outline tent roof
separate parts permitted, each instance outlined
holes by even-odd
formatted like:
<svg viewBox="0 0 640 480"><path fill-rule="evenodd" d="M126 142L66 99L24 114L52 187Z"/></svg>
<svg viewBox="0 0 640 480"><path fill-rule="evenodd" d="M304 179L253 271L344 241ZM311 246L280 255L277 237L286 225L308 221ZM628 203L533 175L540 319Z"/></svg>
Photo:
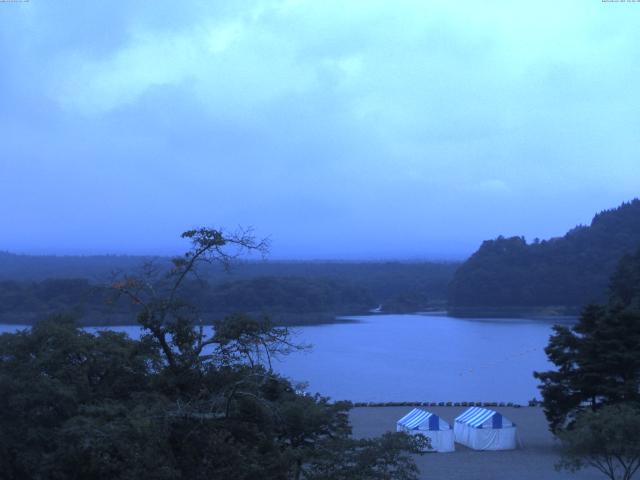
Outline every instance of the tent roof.
<svg viewBox="0 0 640 480"><path fill-rule="evenodd" d="M479 407L471 407L463 412L460 416L456 417L455 421L461 423L477 428L483 425L488 420L497 415L500 416L500 428L502 425L502 415L496 411ZM509 425L511 422L508 422Z"/></svg>
<svg viewBox="0 0 640 480"><path fill-rule="evenodd" d="M439 424L440 424L439 417L433 413L417 408L415 408L406 415L400 419L397 423L409 429L415 429L421 426L425 426L429 427L432 425L438 425L438 429L440 429ZM438 422L429 421L433 417L438 420Z"/></svg>

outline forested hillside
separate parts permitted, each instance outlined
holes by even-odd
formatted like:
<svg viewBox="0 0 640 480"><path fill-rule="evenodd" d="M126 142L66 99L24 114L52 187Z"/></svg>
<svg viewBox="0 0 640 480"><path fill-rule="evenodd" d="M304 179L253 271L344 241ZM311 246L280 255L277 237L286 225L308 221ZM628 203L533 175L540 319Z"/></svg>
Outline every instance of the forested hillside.
<svg viewBox="0 0 640 480"><path fill-rule="evenodd" d="M183 234L193 240L191 250L174 259L173 268L151 285L152 275L119 277L112 287L135 304L130 321L137 323L145 334L138 340L111 330L92 333L79 328L69 316L56 315L30 328L0 335L0 477L4 480L43 479L150 479L161 480L204 479L272 480L375 479L417 480L417 467L412 457L427 447L427 440L402 433L388 433L372 439L352 439L348 413L352 403L306 393L305 387L275 373L272 362L289 354L309 350L308 344L298 343L287 328L275 327L269 320L236 313L214 323L213 333L202 330L198 309L182 300L200 280L195 267L206 262L230 263L229 247L241 244L244 251L260 251L262 243L204 228Z"/></svg>
<svg viewBox="0 0 640 480"><path fill-rule="evenodd" d="M550 362L556 366L553 370L533 373L541 382L539 387L543 397L544 411L552 431L567 440L566 434L577 436L572 441L580 441L581 434L574 421L583 415L615 405L640 403L640 390L637 382L640 377L640 351L638 347L640 340L640 248L635 253L623 256L610 280L607 303L585 305L577 322L572 325L556 325L545 351ZM632 442L637 441L637 433L631 429L629 438L620 438L619 442L625 449ZM597 427L590 427L590 432L602 430ZM611 438L616 437L617 433L610 434Z"/></svg>
<svg viewBox="0 0 640 480"><path fill-rule="evenodd" d="M234 312L250 312L257 315L268 314L278 324L304 324L334 321L336 315L362 314L379 305L387 312L408 312L443 306L446 300L446 288L458 265L453 263L409 262L243 262L233 265L229 272L218 266L204 266L199 273L199 281L190 283L185 290L186 301L198 307L207 322ZM0 321L7 323L31 323L52 313L67 312L76 316L81 324L115 324L131 322L130 305L122 299L114 299L110 285L114 280L113 272L139 275L141 266L151 258L119 256L71 257L26 256L1 253L0 258ZM155 258L160 278L170 265L168 258Z"/></svg>
<svg viewBox="0 0 640 480"><path fill-rule="evenodd" d="M54 278L74 279L81 278L90 279L92 283L105 281L109 279L114 271L130 271L136 269L144 262L152 259L152 257L117 255L67 256L41 255L19 255L4 251L0 251L0 280L25 281L39 281Z"/></svg>
<svg viewBox="0 0 640 480"><path fill-rule="evenodd" d="M640 248L633 254L625 255L621 260L616 271L612 277L610 283L609 306L610 309L620 308L629 311L640 312Z"/></svg>
<svg viewBox="0 0 640 480"><path fill-rule="evenodd" d="M456 272L449 288L449 303L451 314L477 314L480 308L495 313L502 308L558 307L555 312L574 312L587 303L602 303L606 298L609 280L622 256L635 252L640 245L640 200L635 199L614 209L601 212L595 216L589 226L578 226L562 237L527 243L523 237L499 238L483 242L479 250L470 257Z"/></svg>

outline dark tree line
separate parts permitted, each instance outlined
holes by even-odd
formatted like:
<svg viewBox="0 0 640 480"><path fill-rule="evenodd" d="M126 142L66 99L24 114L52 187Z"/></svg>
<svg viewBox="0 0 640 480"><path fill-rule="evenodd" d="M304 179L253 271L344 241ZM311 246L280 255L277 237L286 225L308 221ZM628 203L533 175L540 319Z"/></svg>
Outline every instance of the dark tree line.
<svg viewBox="0 0 640 480"><path fill-rule="evenodd" d="M612 277L608 304L602 305L593 304L585 307L578 322L571 327L555 326L554 333L545 351L557 370L535 373L536 378L540 378L546 416L553 431L569 426L577 414L586 409L597 409L600 405L629 402L640 402L640 307L640 249L636 254L623 257L616 272Z"/></svg>
<svg viewBox="0 0 640 480"><path fill-rule="evenodd" d="M564 447L561 467L576 470L589 465L599 470L612 480L631 479L640 467L640 437L637 432L640 427L640 249L635 254L623 257L610 282L609 299L606 305L590 305L585 307L578 322L572 327L556 326L545 351L549 359L555 366L554 370L534 374L540 381L544 411L552 431L560 437Z"/></svg>
<svg viewBox="0 0 640 480"><path fill-rule="evenodd" d="M363 314L382 303L387 312L412 312L444 304L444 289L454 269L450 264L374 264L364 267L357 264L338 264L335 271L328 268L307 272L297 263L294 268L283 267L274 269L264 267L264 271L273 271L273 275L251 276L260 271L255 264L241 264L239 269L245 268L245 274L237 274L234 267L231 274L219 277L210 274L215 267L204 268L199 278L189 278L183 289L190 302L207 314L208 322L236 312L251 312L257 315L267 312L273 316L275 321L282 324L300 324L331 320L337 315ZM7 323L32 323L54 312L65 312L76 317L81 324L120 324L130 322L132 311L128 303L114 300L109 281L91 281L86 278L51 278L43 280L0 280L0 321ZM147 265L164 273L169 269L166 260L147 260ZM121 270L131 275L144 274L138 269ZM339 273L343 272L352 272L341 279ZM298 276L287 275L297 272ZM328 276L315 276L320 273Z"/></svg>
<svg viewBox="0 0 640 480"><path fill-rule="evenodd" d="M236 314L216 323L214 336L205 336L199 311L184 300L189 280L206 261L228 263L238 252L260 250L265 247L244 231L231 236L216 230L198 229L182 235L193 243L190 252L173 260L172 270L159 272L149 268L143 276L124 275L114 281L114 290L133 304L145 333L139 341L111 331L89 334L64 317L53 318L17 333L0 335L0 479L162 479L315 480L416 479L417 470L411 456L422 447L420 439L401 434L388 434L375 439L355 440L350 437L347 402L332 402L319 395L308 395L270 368L272 358L306 347L292 343L286 328L272 326L269 321Z"/></svg>
<svg viewBox="0 0 640 480"><path fill-rule="evenodd" d="M560 306L576 308L589 303L600 303L605 301L608 282L622 256L634 252L640 244L640 200L636 199L615 209L599 213L594 218L590 226L579 226L567 233L564 237L527 243L523 237L499 238L485 242L457 271L449 287L449 303L453 310L465 311L463 307L533 307Z"/></svg>
<svg viewBox="0 0 640 480"><path fill-rule="evenodd" d="M348 261L251 261L239 259L231 272L215 265L203 268L200 277L213 285L262 277L291 277L313 279L323 279L347 283L365 289L379 302L386 302L400 295L411 294L439 300L446 299L447 287L459 262L399 261L368 261L364 262ZM0 281L39 282L49 279L88 279L91 284L103 284L109 281L113 271L134 273L142 264L152 261L166 268L170 268L170 259L163 257L121 256L110 255L96 256L40 256L18 255L0 251Z"/></svg>
<svg viewBox="0 0 640 480"><path fill-rule="evenodd" d="M259 277L216 284L203 280L190 279L183 288L185 297L192 304L207 315L207 322L237 312L246 312L278 314L303 314L328 313L347 315L364 313L377 304L366 289L346 283L332 280L297 277ZM0 319L8 323L17 321L31 323L55 312L66 312L76 317L81 324L102 324L130 322L132 311L130 304L114 297L111 285L92 284L86 279L50 279L39 282L0 281Z"/></svg>

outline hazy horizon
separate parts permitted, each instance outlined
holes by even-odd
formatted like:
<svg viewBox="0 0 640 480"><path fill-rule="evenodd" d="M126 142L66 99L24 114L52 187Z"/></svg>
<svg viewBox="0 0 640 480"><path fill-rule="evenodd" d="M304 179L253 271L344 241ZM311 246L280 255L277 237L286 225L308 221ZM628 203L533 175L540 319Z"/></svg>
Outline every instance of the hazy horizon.
<svg viewBox="0 0 640 480"><path fill-rule="evenodd" d="M437 252L429 256L424 255L404 256L369 256L333 257L329 256L321 257L304 256L300 257L274 256L272 252L273 248L273 243L269 236L261 237L256 231L256 237L267 238L270 244L269 251L264 258L257 256L246 256L243 260L254 261L293 262L349 262L353 261L360 262L383 262L387 261L394 262L460 262L465 260L480 247L480 243L468 253L448 256ZM174 250L154 251L153 247L146 251L132 251L125 249L121 251L100 252L96 251L21 251L4 249L0 248L0 253L5 253L29 256L82 257L97 256L128 256L169 257L182 254L187 250L189 245L187 241L181 240L183 248ZM535 238L542 240L547 240L564 236L570 230L578 226L589 226L591 219L568 226L566 230L560 234L552 237L541 238L541 237L525 238L528 244ZM503 234L499 233L493 236L482 240L492 240ZM592 216L615 207L598 210ZM515 234L511 236L523 236Z"/></svg>
<svg viewBox="0 0 640 480"><path fill-rule="evenodd" d="M26 254L116 254L173 255L187 249L178 234L196 226L224 227L253 226L258 237L271 237L271 260L463 260L484 241L499 236L559 237L578 224L588 224L596 213L639 196L640 98L640 4L574 0L565 2L377 1L245 0L222 5L197 1L157 1L151 9L140 3L98 3L78 1L0 3L0 53L4 61L0 83L0 214L6 226L0 232L0 250Z"/></svg>

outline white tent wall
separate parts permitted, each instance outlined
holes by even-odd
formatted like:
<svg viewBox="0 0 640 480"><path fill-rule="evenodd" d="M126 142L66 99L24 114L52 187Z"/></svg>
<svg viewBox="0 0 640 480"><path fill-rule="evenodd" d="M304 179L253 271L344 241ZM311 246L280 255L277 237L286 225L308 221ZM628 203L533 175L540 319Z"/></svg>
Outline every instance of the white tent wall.
<svg viewBox="0 0 640 480"><path fill-rule="evenodd" d="M411 435L422 435L428 438L430 441L431 448L424 450L427 451L442 453L451 452L455 451L454 437L454 433L449 424L433 413L418 409L414 409L397 422L397 431L407 433Z"/></svg>
<svg viewBox="0 0 640 480"><path fill-rule="evenodd" d="M468 447L477 450L506 450L515 449L517 445L517 430L515 425L509 420L497 412L479 407L472 407L464 412L454 420L454 429L455 441Z"/></svg>
<svg viewBox="0 0 640 480"><path fill-rule="evenodd" d="M515 449L517 444L516 427L508 427L499 429L487 428L475 428L464 424L456 423L454 427L455 442L459 443L475 450L508 450Z"/></svg>
<svg viewBox="0 0 640 480"><path fill-rule="evenodd" d="M423 435L430 440L431 448L424 450L428 452L431 451L441 453L455 452L454 432L450 428L449 430L433 431L416 430L405 432L411 435L416 435L420 434Z"/></svg>

